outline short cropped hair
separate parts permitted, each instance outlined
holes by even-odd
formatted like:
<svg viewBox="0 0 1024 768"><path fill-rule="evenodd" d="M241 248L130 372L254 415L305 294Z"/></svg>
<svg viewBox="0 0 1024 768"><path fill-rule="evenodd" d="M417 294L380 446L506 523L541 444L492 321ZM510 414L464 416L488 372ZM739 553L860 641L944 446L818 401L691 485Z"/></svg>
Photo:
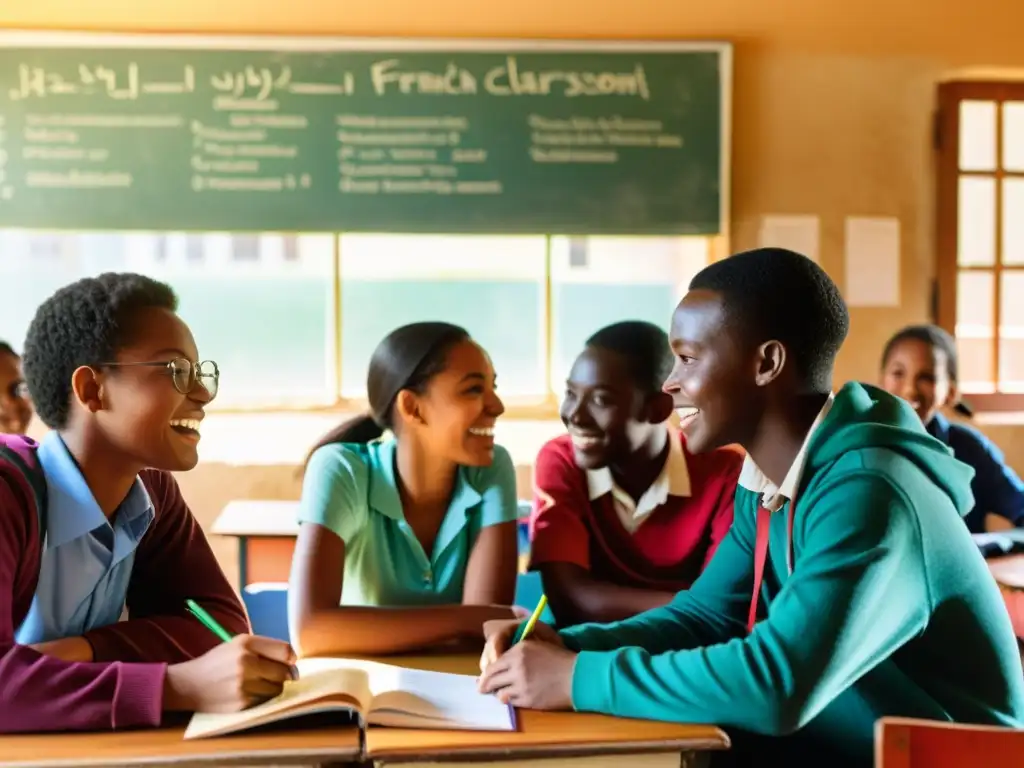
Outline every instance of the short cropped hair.
<svg viewBox="0 0 1024 768"><path fill-rule="evenodd" d="M86 278L61 288L38 308L28 330L23 359L25 377L38 415L49 428L59 430L67 426L71 396L71 375L79 366L94 366L115 360L117 353L131 340L133 315L142 309L155 308L177 311L177 297L168 285L141 275L129 273L108 273Z"/></svg>
<svg viewBox="0 0 1024 768"><path fill-rule="evenodd" d="M599 330L587 339L585 346L608 350L621 356L626 361L628 371L635 385L646 394L660 392L673 367L674 361L666 331L651 323L637 320L630 320L612 324Z"/></svg>
<svg viewBox="0 0 1024 768"><path fill-rule="evenodd" d="M802 386L812 391L825 391L830 388L835 358L849 331L849 312L838 288L821 267L803 255L782 248L762 248L737 254L706 267L691 280L690 289L714 291L722 297L727 320L753 345L774 339L783 344L795 363Z"/></svg>

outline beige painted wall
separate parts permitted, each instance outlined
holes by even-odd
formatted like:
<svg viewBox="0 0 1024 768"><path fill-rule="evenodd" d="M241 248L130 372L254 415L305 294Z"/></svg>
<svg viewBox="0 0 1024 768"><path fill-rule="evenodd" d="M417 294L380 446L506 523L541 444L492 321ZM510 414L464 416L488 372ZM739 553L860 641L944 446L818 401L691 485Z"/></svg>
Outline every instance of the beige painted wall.
<svg viewBox="0 0 1024 768"><path fill-rule="evenodd" d="M1024 68L1024 50L1018 33L1024 22L1024 4L1005 0L867 0L842 5L818 0L720 0L714 3L673 0L558 0L522 0L509 4L397 0L289 0L146 0L36 0L29 2L0 3L0 27L83 29L122 31L550 38L719 39L735 43L735 70L731 245L738 249L755 246L760 217L772 213L815 214L822 218L821 262L841 284L843 218L848 215L897 216L902 224L902 305L897 309L853 309L852 333L839 361L839 380L873 378L881 345L896 325L925 319L933 272L933 187L930 130L936 82L963 67ZM187 496L206 524L228 498L296 496L299 487L290 467L205 464L181 480ZM1024 469L1024 428L1011 425L987 427L1017 467ZM530 440L525 440L516 461L530 463ZM226 566L233 571L233 551L221 546ZM534 447L558 425L540 428Z"/></svg>

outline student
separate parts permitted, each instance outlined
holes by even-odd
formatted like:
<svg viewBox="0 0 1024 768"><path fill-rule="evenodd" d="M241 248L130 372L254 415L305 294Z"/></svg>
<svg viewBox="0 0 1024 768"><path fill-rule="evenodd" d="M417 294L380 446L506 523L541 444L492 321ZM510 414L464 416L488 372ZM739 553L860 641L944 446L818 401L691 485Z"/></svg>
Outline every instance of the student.
<svg viewBox="0 0 1024 768"><path fill-rule="evenodd" d="M837 288L817 264L788 250L768 248L733 256L701 270L674 314L670 338L678 360L665 388L672 394L690 449L696 453L737 442L749 453L737 489L735 522L705 572L670 604L618 623L585 625L556 633L546 626L505 654L515 622L489 624L481 687L517 705L544 709L563 708L683 722L716 723L733 729L735 764L754 755L768 763L871 766L874 721L886 715L1019 727L1024 724L1024 675L1006 608L992 577L959 517L971 507L970 471L927 435L909 405L881 390L852 382L831 395L833 363L848 330L848 313Z"/></svg>
<svg viewBox="0 0 1024 768"><path fill-rule="evenodd" d="M478 637L482 621L511 616L517 567L517 505L514 467L507 452L494 443L494 424L505 409L495 390L495 374L488 356L462 328L442 322L421 322L397 328L378 345L370 360L367 390L372 414L345 423L321 440L308 459L299 513L300 527L289 587L290 632L301 655L403 652L466 637ZM385 428L394 436L381 440Z"/></svg>
<svg viewBox="0 0 1024 768"><path fill-rule="evenodd" d="M21 359L9 344L0 340L0 434L25 434L32 417L32 408L21 369Z"/></svg>
<svg viewBox="0 0 1024 768"><path fill-rule="evenodd" d="M885 346L881 364L881 387L910 403L931 435L951 448L955 457L973 468L975 473L972 485L975 505L964 519L971 533L1024 526L1024 483L1005 462L1002 453L991 441L971 426L946 420L940 409L948 407L964 416L971 416L971 410L958 399L957 384L958 359L954 340L947 332L933 325L918 325L904 328L892 337Z"/></svg>
<svg viewBox="0 0 1024 768"><path fill-rule="evenodd" d="M687 450L683 436L665 423L672 413L672 397L661 390L674 362L666 332L648 322L628 321L608 326L591 336L570 370L560 415L569 432L548 442L540 451L534 468L535 496L531 522L531 568L539 570L555 618L561 627L583 622L619 620L670 602L677 591L688 588L707 563L732 523L735 487L743 457L737 450L722 449L695 456Z"/></svg>
<svg viewBox="0 0 1024 768"><path fill-rule="evenodd" d="M194 468L204 408L217 392L218 374L214 363L200 363L192 335L176 313L176 298L168 286L135 274L106 274L67 285L40 306L30 326L24 352L25 373L40 418L52 430L40 444L21 436L0 437L0 732L98 730L160 725L163 711L233 711L280 692L294 655L287 643L250 636L245 612L218 566L198 524L189 511L170 472ZM198 601L231 633L242 633L229 643L222 643L184 609L187 597Z"/></svg>

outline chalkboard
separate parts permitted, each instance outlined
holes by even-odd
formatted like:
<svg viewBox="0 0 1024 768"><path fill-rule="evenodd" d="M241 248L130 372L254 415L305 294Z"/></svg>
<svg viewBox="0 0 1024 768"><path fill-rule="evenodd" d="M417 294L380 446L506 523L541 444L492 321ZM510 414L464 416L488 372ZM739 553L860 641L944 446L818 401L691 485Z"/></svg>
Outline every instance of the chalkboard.
<svg viewBox="0 0 1024 768"><path fill-rule="evenodd" d="M352 40L9 34L0 38L0 226L49 229L148 230L452 232L620 234L712 234L722 232L729 131L730 49L723 44L621 46L577 43L485 43Z"/></svg>

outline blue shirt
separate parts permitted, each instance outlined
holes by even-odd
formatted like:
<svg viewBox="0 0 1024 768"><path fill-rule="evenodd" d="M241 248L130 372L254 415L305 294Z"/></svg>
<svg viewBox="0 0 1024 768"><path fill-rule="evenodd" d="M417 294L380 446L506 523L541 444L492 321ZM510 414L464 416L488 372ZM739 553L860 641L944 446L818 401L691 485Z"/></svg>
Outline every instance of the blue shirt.
<svg viewBox="0 0 1024 768"><path fill-rule="evenodd" d="M517 520L516 473L506 450L496 445L492 465L484 467L459 467L452 497L429 558L405 517L397 485L395 469L396 442L392 439L364 444L330 444L315 451L306 470L298 517L300 523L319 523L337 534L346 543L341 604L348 605L396 607L461 603L468 559L479 532L485 527Z"/></svg>
<svg viewBox="0 0 1024 768"><path fill-rule="evenodd" d="M972 534L985 532L984 517L990 512L1005 518L1018 527L1024 526L1024 483L1011 467L1006 465L1003 454L991 441L977 430L967 425L949 421L940 414L936 414L926 427L927 432L951 448L956 459L972 467L976 472L971 486L976 506L963 518Z"/></svg>
<svg viewBox="0 0 1024 768"><path fill-rule="evenodd" d="M123 612L136 548L154 518L154 508L142 481L138 478L112 518L113 526L98 505L75 462L59 435L52 431L43 440L37 453L47 486L46 510L39 524L43 532L41 563L37 588L30 610L15 634L16 642L28 644L81 635L92 629L116 623Z"/></svg>

